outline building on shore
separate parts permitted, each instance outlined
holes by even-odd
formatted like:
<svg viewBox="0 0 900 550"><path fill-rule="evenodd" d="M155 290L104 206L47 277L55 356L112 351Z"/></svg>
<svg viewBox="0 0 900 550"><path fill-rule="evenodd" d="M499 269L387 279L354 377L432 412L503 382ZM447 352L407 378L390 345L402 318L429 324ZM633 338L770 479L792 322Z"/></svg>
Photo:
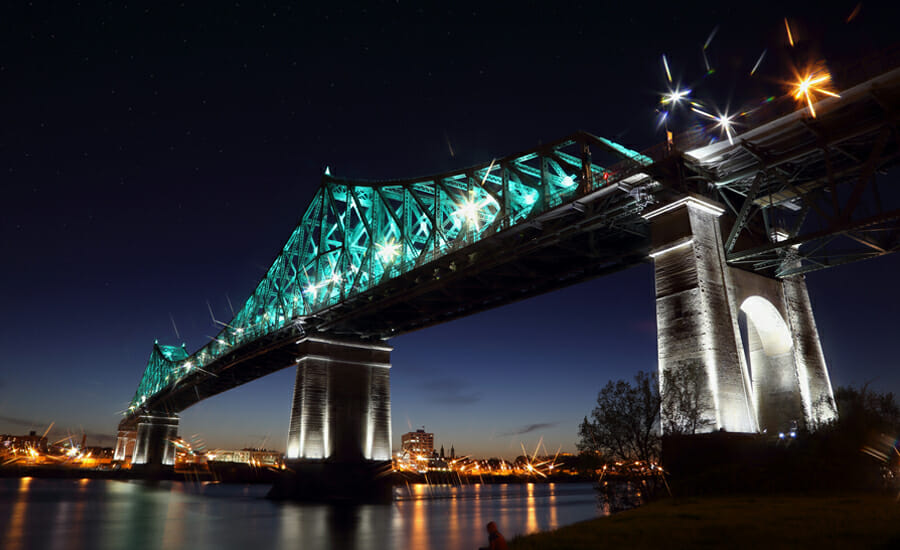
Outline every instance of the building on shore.
<svg viewBox="0 0 900 550"><path fill-rule="evenodd" d="M267 467L280 468L283 464L283 455L281 452L262 449L253 449L231 450L217 449L206 453L206 458L207 462L220 462L239 463L257 467Z"/></svg>
<svg viewBox="0 0 900 550"><path fill-rule="evenodd" d="M0 452L13 450L24 451L29 449L33 449L38 452L43 453L47 453L49 449L47 438L41 435L37 435L36 431L32 431L27 435L16 435L0 434Z"/></svg>
<svg viewBox="0 0 900 550"><path fill-rule="evenodd" d="M429 458L433 457L434 449L434 434L425 431L424 427L413 432L404 433L401 437L401 447L402 451L408 453Z"/></svg>

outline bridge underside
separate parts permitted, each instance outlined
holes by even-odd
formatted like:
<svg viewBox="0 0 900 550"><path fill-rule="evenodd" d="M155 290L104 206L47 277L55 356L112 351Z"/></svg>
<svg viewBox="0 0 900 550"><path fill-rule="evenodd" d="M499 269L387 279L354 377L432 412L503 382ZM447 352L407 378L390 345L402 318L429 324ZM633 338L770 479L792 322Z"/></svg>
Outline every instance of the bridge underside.
<svg viewBox="0 0 900 550"><path fill-rule="evenodd" d="M318 333L374 342L568 286L645 262L649 248L649 231L646 223L638 214L640 207L628 193L616 186L587 198L576 206L568 205L547 213L529 223L504 231L403 274L388 282L305 319L300 323L283 328L224 355L214 363L190 373L171 388L151 396L143 406L144 410L173 415L202 400L287 367L293 366L305 352L303 336ZM119 429L135 429L137 415L124 419Z"/></svg>
<svg viewBox="0 0 900 550"><path fill-rule="evenodd" d="M569 207L521 227L506 231L397 277L369 292L351 298L306 320L309 327L324 332L367 338L387 338L479 312L598 277L646 261L649 248L649 234L646 226L635 213L611 224L608 210L602 209L603 215L589 210L582 211Z"/></svg>
<svg viewBox="0 0 900 550"><path fill-rule="evenodd" d="M695 180L708 182L708 195L723 203L734 216L722 240L728 264L783 278L900 251L900 210L893 208L899 197L895 167L900 163L900 137L897 110L900 100L900 68L896 68L817 104L815 119L802 110L747 130L731 143L723 141L687 152L684 156L687 170Z"/></svg>

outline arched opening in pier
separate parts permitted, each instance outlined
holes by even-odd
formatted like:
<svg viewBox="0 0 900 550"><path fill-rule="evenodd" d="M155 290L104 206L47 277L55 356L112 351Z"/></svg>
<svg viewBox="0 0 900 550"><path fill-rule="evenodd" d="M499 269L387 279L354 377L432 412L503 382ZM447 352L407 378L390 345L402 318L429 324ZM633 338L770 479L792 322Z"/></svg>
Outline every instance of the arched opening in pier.
<svg viewBox="0 0 900 550"><path fill-rule="evenodd" d="M740 306L739 323L748 373L746 377L750 384L753 406L760 431L786 432L804 420L803 412L791 333L782 315L770 301L760 296L750 296Z"/></svg>

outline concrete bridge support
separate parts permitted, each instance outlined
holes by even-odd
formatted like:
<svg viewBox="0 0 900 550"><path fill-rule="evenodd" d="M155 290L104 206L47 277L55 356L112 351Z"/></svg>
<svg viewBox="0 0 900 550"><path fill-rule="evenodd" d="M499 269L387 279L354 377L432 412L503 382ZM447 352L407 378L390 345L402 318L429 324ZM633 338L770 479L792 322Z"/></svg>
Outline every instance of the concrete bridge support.
<svg viewBox="0 0 900 550"><path fill-rule="evenodd" d="M172 442L177 436L179 418L177 414L161 413L150 413L139 417L138 419L134 449L132 456L132 466L144 466L155 470L164 466L173 467L175 460L175 447Z"/></svg>
<svg viewBox="0 0 900 550"><path fill-rule="evenodd" d="M133 456L137 435L137 431L133 429L129 429L120 427L117 436L117 442L114 454L114 461L125 461L129 459Z"/></svg>
<svg viewBox="0 0 900 550"><path fill-rule="evenodd" d="M643 216L651 221L652 251L655 271L659 372L662 381L667 371L699 367L705 392L701 399L709 431L723 429L730 432L787 431L793 423L812 428L835 417L833 394L804 280L801 276L779 280L727 266L719 220L724 211L720 205L701 197L688 196L660 207Z"/></svg>
<svg viewBox="0 0 900 550"><path fill-rule="evenodd" d="M301 354L297 360L297 372L287 448L287 459L326 460L345 462L368 460L382 461L391 459L390 399L390 347L380 343L336 339L319 336L309 336L300 342Z"/></svg>
<svg viewBox="0 0 900 550"><path fill-rule="evenodd" d="M341 339L320 335L310 335L298 342L300 348L287 446L287 460L297 476L280 481L273 489L273 498L367 498L389 487L389 476L382 475L390 471L391 449L390 398L390 347L380 342Z"/></svg>

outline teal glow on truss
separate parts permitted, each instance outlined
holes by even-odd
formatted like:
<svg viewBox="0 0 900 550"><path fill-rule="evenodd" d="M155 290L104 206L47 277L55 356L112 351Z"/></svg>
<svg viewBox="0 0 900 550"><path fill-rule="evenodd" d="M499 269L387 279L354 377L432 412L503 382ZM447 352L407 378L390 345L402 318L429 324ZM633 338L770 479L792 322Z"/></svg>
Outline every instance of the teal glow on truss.
<svg viewBox="0 0 900 550"><path fill-rule="evenodd" d="M175 384L197 369L206 369L217 359L239 347L376 286L385 281L487 237L623 179L653 162L650 158L611 141L584 133L580 133L531 151L456 172L408 180L381 182L363 182L338 179L327 173L293 233L257 287L232 320L210 342L189 356L183 347L154 345L145 373L132 400L128 414L141 407L151 396ZM592 161L592 153L610 158L610 168L601 167Z"/></svg>

